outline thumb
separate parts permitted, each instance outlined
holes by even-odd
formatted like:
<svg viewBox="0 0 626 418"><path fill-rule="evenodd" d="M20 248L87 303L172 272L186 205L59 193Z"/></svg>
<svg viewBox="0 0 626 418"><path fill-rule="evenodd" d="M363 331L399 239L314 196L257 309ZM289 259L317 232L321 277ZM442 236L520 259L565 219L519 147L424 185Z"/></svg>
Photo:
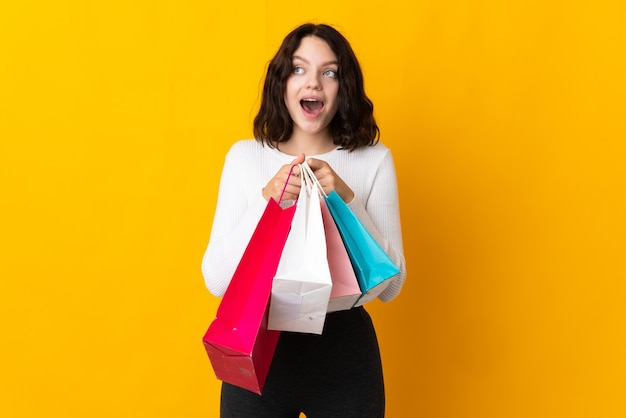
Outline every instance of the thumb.
<svg viewBox="0 0 626 418"><path fill-rule="evenodd" d="M293 165L302 164L305 160L305 155L304 153L300 153L291 163L292 167Z"/></svg>

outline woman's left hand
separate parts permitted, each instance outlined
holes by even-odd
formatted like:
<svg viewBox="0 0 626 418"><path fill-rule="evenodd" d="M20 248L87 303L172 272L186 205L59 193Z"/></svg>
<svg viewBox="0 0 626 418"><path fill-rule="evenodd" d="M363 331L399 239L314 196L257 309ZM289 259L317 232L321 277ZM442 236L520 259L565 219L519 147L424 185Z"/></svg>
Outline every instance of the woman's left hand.
<svg viewBox="0 0 626 418"><path fill-rule="evenodd" d="M342 199L346 203L350 203L354 198L354 193L342 179L334 171L327 162L314 158L310 158L306 160L318 180L324 191L327 195L334 190Z"/></svg>

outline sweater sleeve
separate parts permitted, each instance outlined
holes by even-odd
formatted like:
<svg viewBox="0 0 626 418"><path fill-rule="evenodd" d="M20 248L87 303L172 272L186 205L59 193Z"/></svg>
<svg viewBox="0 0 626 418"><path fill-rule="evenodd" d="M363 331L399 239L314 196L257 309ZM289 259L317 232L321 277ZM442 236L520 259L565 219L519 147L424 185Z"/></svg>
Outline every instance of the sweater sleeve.
<svg viewBox="0 0 626 418"><path fill-rule="evenodd" d="M388 149L376 169L370 193L365 204L359 195L348 205L353 212L382 248L388 255L401 272L392 278L388 286L378 297L384 301L389 301L395 298L400 292L406 277L406 265L404 255L400 220L396 173L391 153Z"/></svg>
<svg viewBox="0 0 626 418"><path fill-rule="evenodd" d="M260 190L251 190L250 185L247 181L244 161L241 161L241 153L231 148L226 157L221 177L216 208L211 231L209 242L202 261L202 271L206 285L210 292L216 296L222 296L226 290L262 214L267 204Z"/></svg>

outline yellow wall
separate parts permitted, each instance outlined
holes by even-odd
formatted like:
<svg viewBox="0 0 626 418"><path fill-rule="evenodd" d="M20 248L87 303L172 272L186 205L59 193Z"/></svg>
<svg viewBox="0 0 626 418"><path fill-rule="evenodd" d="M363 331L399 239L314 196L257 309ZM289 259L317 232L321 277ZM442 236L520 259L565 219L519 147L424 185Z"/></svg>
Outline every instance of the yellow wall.
<svg viewBox="0 0 626 418"><path fill-rule="evenodd" d="M403 294L389 305L374 301L369 307L378 328L386 375L389 417L485 418L518 417L626 417L626 250L625 8L623 1L415 1L294 3L290 1L221 2L184 0L38 1L4 1L0 7L0 319L0 417L217 417L219 385L199 341L219 302L205 291L199 265L210 230L223 154L235 140L250 136L262 72L285 33L306 20L334 23L348 36L361 60L385 141L396 155L409 276Z"/></svg>

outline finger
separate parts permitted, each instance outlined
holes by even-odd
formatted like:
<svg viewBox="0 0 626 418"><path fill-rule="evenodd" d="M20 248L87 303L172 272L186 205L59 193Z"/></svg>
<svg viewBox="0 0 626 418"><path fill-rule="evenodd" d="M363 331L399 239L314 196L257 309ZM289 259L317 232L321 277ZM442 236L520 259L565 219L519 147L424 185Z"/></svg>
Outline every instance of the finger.
<svg viewBox="0 0 626 418"><path fill-rule="evenodd" d="M301 180L299 176L293 173L292 174L287 181L288 185L288 187L291 186L297 187L299 189L301 185Z"/></svg>
<svg viewBox="0 0 626 418"><path fill-rule="evenodd" d="M298 198L300 192L301 186L297 185L288 184L285 190L283 195L282 200L293 200Z"/></svg>
<svg viewBox="0 0 626 418"><path fill-rule="evenodd" d="M314 170L318 169L320 165L323 161L313 158L309 158L306 160L311 169Z"/></svg>
<svg viewBox="0 0 626 418"><path fill-rule="evenodd" d="M301 178L297 177L292 174L288 179L282 183L278 191L279 193L283 193L283 189L285 195L294 194L298 196L301 185ZM285 197L282 198L285 199Z"/></svg>
<svg viewBox="0 0 626 418"><path fill-rule="evenodd" d="M290 165L294 165L301 164L305 161L305 155L304 153L300 153L291 163Z"/></svg>
<svg viewBox="0 0 626 418"><path fill-rule="evenodd" d="M299 178L301 173L300 172L300 167L299 165L295 165L294 165L292 170L291 168L291 176Z"/></svg>
<svg viewBox="0 0 626 418"><path fill-rule="evenodd" d="M299 173L299 168L298 164L291 164L283 166L283 170L285 177L286 182L289 178L293 177L297 177Z"/></svg>
<svg viewBox="0 0 626 418"><path fill-rule="evenodd" d="M326 171L326 169L330 169L330 167L327 162L318 159L312 158L308 158L307 162L312 171L317 174Z"/></svg>

